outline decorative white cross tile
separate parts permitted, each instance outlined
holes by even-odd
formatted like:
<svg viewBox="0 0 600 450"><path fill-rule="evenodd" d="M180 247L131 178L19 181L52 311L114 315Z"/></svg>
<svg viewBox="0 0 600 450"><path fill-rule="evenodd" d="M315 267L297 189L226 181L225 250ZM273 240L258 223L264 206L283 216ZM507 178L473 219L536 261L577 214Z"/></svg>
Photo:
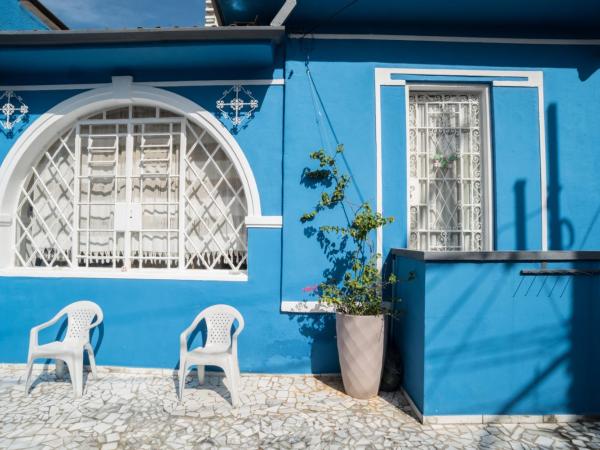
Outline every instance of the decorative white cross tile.
<svg viewBox="0 0 600 450"><path fill-rule="evenodd" d="M0 118L0 123L3 129L7 131L11 131L17 123L21 122L26 115L28 114L29 110L28 106L23 101L23 99L12 91L5 91L0 97L0 104L1 106L0 111L2 115Z"/></svg>
<svg viewBox="0 0 600 450"><path fill-rule="evenodd" d="M223 118L231 121L234 127L238 127L240 125L253 114L254 110L258 108L259 104L258 100L252 96L252 92L239 85L235 85L223 92L223 96L216 102L217 109L220 111Z"/></svg>

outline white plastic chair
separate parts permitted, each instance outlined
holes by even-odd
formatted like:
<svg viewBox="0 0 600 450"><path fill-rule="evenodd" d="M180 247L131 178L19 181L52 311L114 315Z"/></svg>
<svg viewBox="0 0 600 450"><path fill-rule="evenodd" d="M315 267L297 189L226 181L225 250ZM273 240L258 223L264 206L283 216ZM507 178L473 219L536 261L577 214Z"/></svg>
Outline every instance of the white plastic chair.
<svg viewBox="0 0 600 450"><path fill-rule="evenodd" d="M228 381L233 406L238 406L239 400L240 374L237 353L237 339L244 327L244 320L241 314L233 307L226 305L214 305L202 311L188 328L180 334L179 397L182 401L186 376L190 367L196 365L200 384L204 383L205 365L212 365L222 368ZM192 350L188 350L187 343L189 336L203 320L206 322L207 334L204 347L198 347ZM232 336L231 332L233 324L237 319L238 325Z"/></svg>
<svg viewBox="0 0 600 450"><path fill-rule="evenodd" d="M89 301L78 301L67 306L49 321L32 328L30 332L30 337L26 381L25 385L26 393L29 393L33 362L36 358L53 359L57 360L57 372L59 367L58 361L63 361L67 365L74 390L75 398L83 395L83 363L84 351L87 351L92 372L95 379L97 375L93 349L89 341L90 330L100 324L103 319L103 312L97 304ZM58 322L66 313L68 320L68 327L64 340L41 345L38 344L38 332ZM92 322L95 316L96 320Z"/></svg>

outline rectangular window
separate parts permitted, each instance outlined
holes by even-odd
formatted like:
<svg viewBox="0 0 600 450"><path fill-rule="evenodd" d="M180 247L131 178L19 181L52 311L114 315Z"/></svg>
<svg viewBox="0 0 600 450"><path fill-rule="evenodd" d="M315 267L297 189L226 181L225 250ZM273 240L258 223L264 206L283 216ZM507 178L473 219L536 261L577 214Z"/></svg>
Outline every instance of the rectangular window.
<svg viewBox="0 0 600 450"><path fill-rule="evenodd" d="M409 244L409 248L425 251L476 251L489 250L491 239L488 198L489 173L487 169L489 161L487 91L482 87L450 87L410 86L408 96L408 162Z"/></svg>

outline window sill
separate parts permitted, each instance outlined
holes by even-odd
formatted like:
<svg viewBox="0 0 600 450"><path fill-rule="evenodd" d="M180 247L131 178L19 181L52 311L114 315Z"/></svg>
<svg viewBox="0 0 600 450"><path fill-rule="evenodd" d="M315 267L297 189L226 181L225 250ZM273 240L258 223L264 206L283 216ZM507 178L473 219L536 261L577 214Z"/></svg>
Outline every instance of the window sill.
<svg viewBox="0 0 600 450"><path fill-rule="evenodd" d="M185 272L179 271L153 270L149 269L145 270L117 271L110 269L80 269L58 268L45 269L35 268L6 268L0 270L0 277L23 277L46 278L80 278L103 279L132 279L155 280L179 280L202 281L217 281L244 282L248 281L248 277L247 272L236 272L213 270L193 271Z"/></svg>

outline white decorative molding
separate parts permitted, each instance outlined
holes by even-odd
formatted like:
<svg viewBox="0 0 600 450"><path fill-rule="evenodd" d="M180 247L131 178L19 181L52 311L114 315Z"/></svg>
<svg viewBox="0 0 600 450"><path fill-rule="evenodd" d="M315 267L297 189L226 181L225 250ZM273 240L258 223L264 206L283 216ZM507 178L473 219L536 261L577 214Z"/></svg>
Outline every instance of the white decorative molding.
<svg viewBox="0 0 600 450"><path fill-rule="evenodd" d="M477 77L498 78L492 81L492 86L501 87L527 87L536 88L538 93L538 107L540 170L541 207L541 244L542 250L547 250L548 246L547 223L547 191L546 168L546 150L543 72L539 71L484 70L458 69L393 68L375 68L374 80L375 84L376 168L376 192L377 212L382 213L383 205L382 192L383 188L382 169L382 127L381 86L405 86L407 80L394 77L397 75L455 77ZM378 228L377 233L377 253L383 253L383 228ZM430 83L435 83L435 81L426 80ZM378 262L380 267L382 263L380 259ZM405 104L408 105L408 98Z"/></svg>
<svg viewBox="0 0 600 450"><path fill-rule="evenodd" d="M420 42L440 42L478 44L500 44L523 45L556 45L579 46L600 46L600 39L577 39L511 38L485 37L443 36L419 35L370 34L326 34L322 33L310 34L304 34L292 33L287 36L292 39L300 39L307 38L323 40L356 40L379 41L397 41Z"/></svg>
<svg viewBox="0 0 600 450"><path fill-rule="evenodd" d="M282 78L274 79L260 79L238 80L186 80L174 81L136 82L136 84L162 88L169 87L200 87L225 86L239 84L249 86L283 86L286 81ZM111 85L111 83L81 83L77 84L48 84L40 85L10 85L0 86L0 91L12 90L13 91L32 91L77 90L88 90L106 87Z"/></svg>
<svg viewBox="0 0 600 450"><path fill-rule="evenodd" d="M13 222L13 218L11 215L5 214L1 214L0 217L0 227L8 227L12 226Z"/></svg>
<svg viewBox="0 0 600 450"><path fill-rule="evenodd" d="M276 78L272 79L263 79L231 80L201 80L179 81L163 81L140 83L143 84L147 84L156 87L179 87L226 86L231 85L260 86L264 86L277 85L281 86L285 85L285 79L281 78Z"/></svg>
<svg viewBox="0 0 600 450"><path fill-rule="evenodd" d="M324 304L318 301L298 301L282 300L280 310L286 313L335 313L335 307ZM393 304L389 301L384 301L382 304L383 309L390 310Z"/></svg>
<svg viewBox="0 0 600 450"><path fill-rule="evenodd" d="M282 216L247 216L245 219L245 223L246 227L251 228L282 228L283 224L282 223L283 221Z"/></svg>
<svg viewBox="0 0 600 450"><path fill-rule="evenodd" d="M112 90L115 98L124 100L128 101L132 96L132 91L133 77L129 76L113 76L112 79Z"/></svg>
<svg viewBox="0 0 600 450"><path fill-rule="evenodd" d="M174 280L197 281L219 281L244 282L248 281L248 276L246 272L230 272L219 270L200 270L193 272L175 271L156 269L138 269L127 271L118 271L110 269L76 268L75 269L63 267L45 267L41 268L33 267L16 267L0 269L0 277L24 277L47 278L74 278L97 279L132 279L155 280Z"/></svg>
<svg viewBox="0 0 600 450"><path fill-rule="evenodd" d="M597 420L598 416L591 416L568 414L521 415L492 415L484 414L462 415L423 415L403 386L401 389L402 394L406 399L413 413L416 417L418 421L425 425L466 424L529 424L552 423L569 423L578 422L586 420Z"/></svg>
<svg viewBox="0 0 600 450"><path fill-rule="evenodd" d="M280 308L281 312L290 313L334 313L335 311L334 307L323 304L317 301L282 301Z"/></svg>

